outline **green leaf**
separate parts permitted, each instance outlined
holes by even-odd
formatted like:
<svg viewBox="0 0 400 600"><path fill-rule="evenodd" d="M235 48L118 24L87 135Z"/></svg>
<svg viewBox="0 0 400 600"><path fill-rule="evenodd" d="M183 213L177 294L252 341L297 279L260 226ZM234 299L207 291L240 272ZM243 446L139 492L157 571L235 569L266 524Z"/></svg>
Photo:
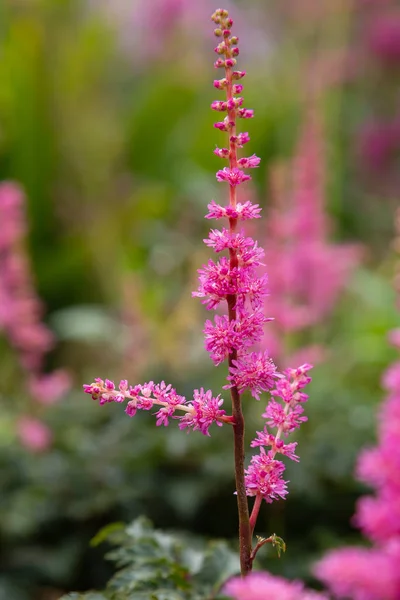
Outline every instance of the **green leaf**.
<svg viewBox="0 0 400 600"><path fill-rule="evenodd" d="M116 532L116 531L120 531L124 529L125 524L122 522L115 522L104 527L91 539L90 544L92 547L96 547L105 541L109 539L110 535Z"/></svg>
<svg viewBox="0 0 400 600"><path fill-rule="evenodd" d="M212 542L209 546L205 553L203 563L199 571L195 576L193 582L203 587L207 590L216 592L229 577L240 572L240 566L237 554L233 552L225 542Z"/></svg>

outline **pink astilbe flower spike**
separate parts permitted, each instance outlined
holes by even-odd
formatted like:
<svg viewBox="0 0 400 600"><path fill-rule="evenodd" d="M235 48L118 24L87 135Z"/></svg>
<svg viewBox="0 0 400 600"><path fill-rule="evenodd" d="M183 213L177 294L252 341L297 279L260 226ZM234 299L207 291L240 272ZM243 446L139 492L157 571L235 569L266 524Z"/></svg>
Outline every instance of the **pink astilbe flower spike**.
<svg viewBox="0 0 400 600"><path fill-rule="evenodd" d="M225 9L217 9L211 17L216 26L213 34L223 39L215 48L218 58L213 65L217 69L225 69L224 77L214 81L214 88L225 92L225 99L212 101L211 109L227 113L223 120L215 123L215 128L226 134L226 147L218 148L213 153L220 159L228 160L229 165L216 172L217 181L229 184L229 204L221 205L212 200L208 207L207 219L225 219L225 227L211 230L203 243L216 254L226 254L210 260L198 270L199 288L191 294L200 299L209 311L219 308L224 312L206 321L204 329L205 347L215 365L228 361L227 385L222 388L230 391L233 415L227 415L223 407L223 399L210 390L196 389L191 400L187 400L164 382L157 384L151 381L141 385L129 386L125 379L117 387L112 381L96 378L92 384L84 386L84 391L101 404L127 401L125 412L132 417L140 410L156 410L156 425L168 425L171 418L178 420L180 429L197 430L208 436L210 427L214 422L218 427L227 422L233 426L235 453L235 470L239 519L241 572L245 574L251 570L252 556L251 540L254 523L250 521L247 496L257 496L256 502L263 497L268 503L287 494L286 482L282 479L284 464L273 458L278 452L298 461L294 444L283 444L279 437L293 431L305 418L299 404L308 398L301 390L311 379L305 374L312 367L308 365L279 374L268 351L256 352L249 350L263 338L265 324L272 319L264 315L264 300L268 293L266 274L261 272L264 265L264 250L237 225L245 221L260 218L261 207L248 201L237 202L237 188L251 179L242 169L259 167L260 159L255 155L239 158L238 150L251 140L247 132L240 133L236 130L238 118L253 118L253 110L242 107L244 98L236 96L243 91L243 85L235 83L246 75L245 71L235 70L238 38L230 33L234 23ZM265 392L281 398L285 405L282 419L277 423L278 431L273 439L259 434L255 445L261 446L260 453L253 458L246 475L244 459L244 419L242 409L242 396L248 390L257 400ZM272 450L267 453L263 445L270 445ZM269 423L273 417L268 415Z"/></svg>

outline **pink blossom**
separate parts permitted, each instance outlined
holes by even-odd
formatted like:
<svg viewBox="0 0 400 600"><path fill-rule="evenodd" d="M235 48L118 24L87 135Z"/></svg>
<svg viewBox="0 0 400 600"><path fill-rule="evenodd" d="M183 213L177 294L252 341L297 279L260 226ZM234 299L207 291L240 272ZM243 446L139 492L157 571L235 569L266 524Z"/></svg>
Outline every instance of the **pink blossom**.
<svg viewBox="0 0 400 600"><path fill-rule="evenodd" d="M179 429L189 428L194 431L199 430L205 435L209 436L209 427L214 421L218 426L222 426L221 418L225 416L225 411L219 408L223 403L223 399L220 398L220 395L213 397L211 390L205 392L203 388L199 390L194 390L194 394L193 401L187 406L192 410L180 419Z"/></svg>
<svg viewBox="0 0 400 600"><path fill-rule="evenodd" d="M229 580L225 585L222 592L235 600L328 600L325 595L314 591L304 589L304 585L298 581L289 581L281 577L275 576L265 572L262 573L254 572L244 578L236 577Z"/></svg>
<svg viewBox="0 0 400 600"><path fill-rule="evenodd" d="M49 428L41 420L31 417L21 417L17 424L17 433L22 445L32 452L42 452L48 449L52 442L53 437Z"/></svg>
<svg viewBox="0 0 400 600"><path fill-rule="evenodd" d="M287 434L292 432L299 427L301 423L307 421L307 416L301 416L304 410L301 406L296 406L286 414L283 407L283 406L277 402L271 401L267 406L265 413L261 416L267 420L267 424L271 427L281 428L282 431Z"/></svg>
<svg viewBox="0 0 400 600"><path fill-rule="evenodd" d="M243 132L233 136L230 136L230 141L235 144L238 148L242 148L244 144L248 143L250 141L250 137L248 133L247 132Z"/></svg>
<svg viewBox="0 0 400 600"><path fill-rule="evenodd" d="M254 154L250 157L238 159L238 165L243 168L254 168L259 166L260 162L261 159Z"/></svg>
<svg viewBox="0 0 400 600"><path fill-rule="evenodd" d="M255 342L260 340L263 334L263 325L267 320L261 311L249 313L243 312L240 319L229 321L228 315L218 316L214 318L215 324L208 320L206 322L204 331L205 337L205 346L215 364L218 365L226 359L234 350L243 351L247 348L252 346Z"/></svg>
<svg viewBox="0 0 400 600"><path fill-rule="evenodd" d="M263 447L260 447L260 454L252 456L249 467L245 472L246 495L251 496L261 495L268 504L279 498L285 499L286 494L288 493L287 486L287 481L282 480L282 475L285 469L285 465L280 461L275 460L266 453Z"/></svg>
<svg viewBox="0 0 400 600"><path fill-rule="evenodd" d="M271 451L270 449L269 454L275 456L276 453L280 453L286 456L295 462L299 462L299 457L295 453L297 442L293 442L288 444L285 444L282 439L277 438L276 436L268 432L267 426L263 428L265 429L261 432L257 432L257 437L251 443L251 447L266 446L271 446Z"/></svg>
<svg viewBox="0 0 400 600"><path fill-rule="evenodd" d="M232 186L236 186L252 178L248 175L247 175L242 171L240 169L236 168L231 169L225 166L225 168L217 172L216 177L217 177L217 181L222 182L224 181L229 183Z"/></svg>
<svg viewBox="0 0 400 600"><path fill-rule="evenodd" d="M238 202L235 208L228 206L221 206L212 201L208 206L209 211L206 215L206 218L210 219L214 218L215 219L225 218L246 220L260 218L261 209L258 204L253 204L249 201L242 203Z"/></svg>
<svg viewBox="0 0 400 600"><path fill-rule="evenodd" d="M210 230L208 238L203 240L206 245L213 248L217 253L230 248L238 250L243 250L254 245L254 239L245 236L243 231L236 233L232 233L224 227L222 230L212 229Z"/></svg>
<svg viewBox="0 0 400 600"><path fill-rule="evenodd" d="M215 324L208 320L206 321L204 330L205 340L205 348L210 354L212 360L217 365L227 359L230 353L231 353L242 345L240 337L236 330L236 321L229 321L227 314L222 316L217 316L214 318Z"/></svg>
<svg viewBox="0 0 400 600"><path fill-rule="evenodd" d="M259 400L262 392L271 390L274 386L275 380L277 374L275 365L266 352L254 353L248 354L232 362L234 366L230 368L230 374L227 378L230 384L223 388L228 389L233 386L237 387L240 394L249 389L253 397Z"/></svg>
<svg viewBox="0 0 400 600"><path fill-rule="evenodd" d="M204 301L208 309L214 308L221 302L226 299L226 295L234 295L237 291L237 271L233 274L230 269L229 260L225 257L223 257L215 263L210 259L207 264L203 268L198 270L200 284L197 292L193 292L191 295L206 299Z"/></svg>

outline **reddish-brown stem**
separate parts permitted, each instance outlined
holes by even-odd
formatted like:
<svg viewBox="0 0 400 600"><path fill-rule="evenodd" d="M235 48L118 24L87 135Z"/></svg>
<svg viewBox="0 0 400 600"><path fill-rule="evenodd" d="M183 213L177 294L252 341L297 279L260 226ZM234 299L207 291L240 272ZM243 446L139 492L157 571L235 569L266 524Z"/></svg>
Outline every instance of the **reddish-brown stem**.
<svg viewBox="0 0 400 600"><path fill-rule="evenodd" d="M253 534L256 523L261 505L262 501L262 496L258 493L255 498L255 500L251 514L250 519L251 533L252 531Z"/></svg>
<svg viewBox="0 0 400 600"><path fill-rule="evenodd" d="M237 387L233 386L231 390L232 412L235 422L233 426L234 442L235 480L236 484L239 526L239 540L241 573L243 577L250 572L252 568L251 554L252 550L252 530L250 524L248 503L244 478L245 462L244 437L245 431L245 425L240 396ZM237 168L237 148L235 143L229 140L229 165L231 169ZM227 299L229 321L236 320L236 295L229 295ZM233 125L228 129L230 137L236 135L236 110L228 110L228 119ZM226 67L227 89L227 101L232 98L232 68ZM230 248L230 269L232 270L238 266L238 260L236 250ZM236 187L231 184L229 197L231 207L236 207ZM234 367L234 362L237 358L237 353L235 349L229 356L229 368ZM235 231L238 219L229 219L229 225L231 234Z"/></svg>
<svg viewBox="0 0 400 600"><path fill-rule="evenodd" d="M270 537L259 541L256 545L254 549L251 554L250 558L252 563L253 563L254 560L259 549L263 546L268 543L273 543L274 541L274 536L270 536Z"/></svg>

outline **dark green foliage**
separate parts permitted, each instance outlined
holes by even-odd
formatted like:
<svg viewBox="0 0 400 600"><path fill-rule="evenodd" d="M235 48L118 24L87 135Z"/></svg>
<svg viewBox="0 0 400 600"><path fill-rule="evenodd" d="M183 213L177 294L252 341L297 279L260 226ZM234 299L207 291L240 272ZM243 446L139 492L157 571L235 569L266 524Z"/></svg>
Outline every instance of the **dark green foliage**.
<svg viewBox="0 0 400 600"><path fill-rule="evenodd" d="M219 541L207 544L180 535L155 530L146 518L139 518L123 530L119 524L108 526L98 533L92 543L100 543L106 540L113 544L117 544L117 548L109 552L106 558L114 562L118 570L108 583L105 591L101 593L93 592L81 595L75 593L67 595L63 599L109 600L208 600L221 598L220 593L221 587L231 575L238 574L239 568L238 557L225 542Z"/></svg>

